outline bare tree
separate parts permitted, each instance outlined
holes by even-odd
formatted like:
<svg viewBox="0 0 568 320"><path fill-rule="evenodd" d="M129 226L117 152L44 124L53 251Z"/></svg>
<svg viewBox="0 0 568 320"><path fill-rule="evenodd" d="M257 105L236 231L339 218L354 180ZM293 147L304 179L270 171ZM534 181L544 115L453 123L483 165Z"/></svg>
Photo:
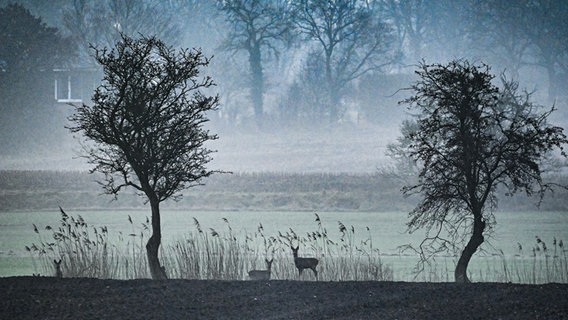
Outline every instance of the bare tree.
<svg viewBox="0 0 568 320"><path fill-rule="evenodd" d="M269 56L278 56L280 44L285 43L290 39L291 29L291 19L287 1L279 0L219 0L221 10L224 14L231 28L223 46L225 50L236 52L243 51L247 52L250 71L249 88L255 116L258 126L262 123L263 113L263 97L265 90L265 79L263 69L263 61Z"/></svg>
<svg viewBox="0 0 568 320"><path fill-rule="evenodd" d="M417 61L424 58L423 53L427 40L432 33L431 29L435 18L433 12L435 9L431 1L425 0L411 0L407 1L389 0L381 0L385 14L385 18L394 26L402 52L402 47L408 47L407 51L411 61Z"/></svg>
<svg viewBox="0 0 568 320"><path fill-rule="evenodd" d="M63 10L64 25L78 43L83 47L83 59L90 59L89 52L89 45L102 46L112 46L121 39L121 33L133 37L142 34L152 35L174 44L178 37L180 27L174 14L179 11L177 6L182 3L150 0L103 0L94 2L86 0L72 0Z"/></svg>
<svg viewBox="0 0 568 320"><path fill-rule="evenodd" d="M323 65L321 56L317 54L307 54L301 70L296 76L295 80L288 90L286 100L282 103L280 112L282 117L281 119L286 121L291 124L299 124L311 127L313 128L319 124L327 125L327 123L321 123L322 115L326 115L328 104L328 97Z"/></svg>
<svg viewBox="0 0 568 320"><path fill-rule="evenodd" d="M471 30L484 53L490 52L495 54L515 76L522 67L534 65L542 67L548 78L549 100L553 101L561 94L560 90L568 91L568 86L562 87L568 77L568 3L561 1L535 1L525 0L512 2L503 0L489 1L476 1L476 5L472 8L474 21Z"/></svg>
<svg viewBox="0 0 568 320"><path fill-rule="evenodd" d="M150 271L153 279L165 279L166 274L158 259L158 252L161 242L160 203L168 199L178 199L182 190L202 183L202 179L214 173L204 167L211 159L211 150L205 148L204 143L218 138L202 127L207 120L205 113L218 107L218 98L204 95L201 91L214 85L209 77L200 78L200 69L208 66L209 60L198 50L174 50L155 37L134 39L122 34L121 39L112 50L95 48L95 58L103 68L104 76L103 84L97 88L92 99L94 104L77 106L75 114L69 118L75 124L69 130L81 133L94 144L85 148L85 156L94 167L90 172L101 172L106 176L103 186L106 193L116 195L125 187L133 187L149 200L152 213L152 234L146 246Z"/></svg>
<svg viewBox="0 0 568 320"><path fill-rule="evenodd" d="M372 1L344 0L323 1L319 0L301 0L296 3L295 7L296 17L295 21L298 29L309 40L314 41L317 45L315 51L324 63L325 85L328 98L328 114L330 122L338 121L340 110L339 105L346 88L354 80L371 71L376 71L393 62L395 56L391 49L393 40L392 31L390 27L378 19L377 5Z"/></svg>
<svg viewBox="0 0 568 320"><path fill-rule="evenodd" d="M487 56L491 54L496 62L503 66L513 77L517 78L521 68L529 63L530 49L531 45L530 41L524 32L519 26L519 14L525 10L524 5L519 2L514 2L499 0L497 1L479 1L477 6L474 7L470 15L470 31L472 37L477 44L477 48Z"/></svg>
<svg viewBox="0 0 568 320"><path fill-rule="evenodd" d="M467 47L469 39L469 31L466 18L471 6L475 6L477 1L465 0L379 0L386 21L392 24L397 34L398 42L402 47L407 62L413 65L422 59L445 59L449 56L463 56Z"/></svg>
<svg viewBox="0 0 568 320"><path fill-rule="evenodd" d="M415 95L401 102L418 111L416 129L404 132L410 144L406 144L407 152L420 166L418 182L402 189L408 195L417 193L422 195L421 203L410 213L409 232L425 227L428 233L418 250L424 262L434 254L457 246L469 236L455 268L455 282L468 282L467 267L473 255L484 241L484 235L491 230L495 222L493 210L497 206L496 189L503 186L510 194L523 190L528 195L541 194L553 187L543 181L541 161L551 151L562 149L568 140L562 128L548 124L547 119L554 109L544 112L538 112L538 106L531 103L528 94L518 95L516 83L504 80L501 89L492 84L493 77L487 65L473 65L466 61L453 61L446 65L427 65L423 63L417 72L419 79L411 88Z"/></svg>
<svg viewBox="0 0 568 320"><path fill-rule="evenodd" d="M568 3L561 1L536 1L522 0L525 7L520 17L518 16L515 27L520 27L522 31L526 34L534 49L534 63L544 68L548 76L549 100L552 101L558 96L561 85L565 87L561 89L568 90L568 86L564 85L568 78Z"/></svg>

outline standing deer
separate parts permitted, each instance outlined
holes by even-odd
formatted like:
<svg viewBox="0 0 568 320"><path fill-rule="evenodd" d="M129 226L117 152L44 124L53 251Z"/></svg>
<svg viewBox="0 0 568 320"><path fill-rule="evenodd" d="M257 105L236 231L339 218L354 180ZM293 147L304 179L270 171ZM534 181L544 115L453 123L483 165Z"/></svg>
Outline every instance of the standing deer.
<svg viewBox="0 0 568 320"><path fill-rule="evenodd" d="M298 253L299 247L294 248L292 245L291 248L293 253L295 265L299 272L299 276L301 276L303 269L311 269L316 277L316 281L318 278L318 273L316 269L317 266L319 262L319 260L315 258L304 258L298 257Z"/></svg>
<svg viewBox="0 0 568 320"><path fill-rule="evenodd" d="M60 278L64 277L62 275L61 264L62 260L61 259L57 260L54 259L53 262L56 270L55 275L56 278Z"/></svg>
<svg viewBox="0 0 568 320"><path fill-rule="evenodd" d="M271 267L273 260L274 259L269 260L265 259L266 267L267 265L267 270L252 270L248 272L250 280L270 280L271 274Z"/></svg>

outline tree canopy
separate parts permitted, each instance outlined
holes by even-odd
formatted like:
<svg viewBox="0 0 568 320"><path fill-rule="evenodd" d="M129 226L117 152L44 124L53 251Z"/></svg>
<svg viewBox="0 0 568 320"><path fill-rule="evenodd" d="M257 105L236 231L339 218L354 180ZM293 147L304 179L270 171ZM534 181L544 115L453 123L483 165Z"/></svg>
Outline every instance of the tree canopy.
<svg viewBox="0 0 568 320"><path fill-rule="evenodd" d="M46 25L41 18L32 15L29 10L22 6L17 4L11 4L4 8L0 8L0 41L3 45L0 48L0 71L8 73L34 73L51 69L51 68L65 64L74 51L67 39L61 36L58 29Z"/></svg>

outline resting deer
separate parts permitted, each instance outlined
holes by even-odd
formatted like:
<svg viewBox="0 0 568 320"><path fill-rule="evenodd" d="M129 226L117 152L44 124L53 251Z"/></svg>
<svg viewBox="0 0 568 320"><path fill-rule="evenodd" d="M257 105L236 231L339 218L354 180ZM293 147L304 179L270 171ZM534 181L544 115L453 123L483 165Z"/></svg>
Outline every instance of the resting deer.
<svg viewBox="0 0 568 320"><path fill-rule="evenodd" d="M265 259L266 267L267 265L267 270L252 270L248 272L250 280L270 280L271 274L271 267L273 260L274 259L269 260Z"/></svg>
<svg viewBox="0 0 568 320"><path fill-rule="evenodd" d="M298 251L299 247L293 248L295 247L291 246L292 252L293 250L294 261L295 265L299 272L299 276L301 276L303 269L311 269L314 273L317 281L318 278L318 273L316 269L316 268L319 262L319 260L315 258L304 258L298 257Z"/></svg>
<svg viewBox="0 0 568 320"><path fill-rule="evenodd" d="M60 258L58 261L54 259L53 262L56 270L55 275L56 278L62 278L61 264L62 260Z"/></svg>

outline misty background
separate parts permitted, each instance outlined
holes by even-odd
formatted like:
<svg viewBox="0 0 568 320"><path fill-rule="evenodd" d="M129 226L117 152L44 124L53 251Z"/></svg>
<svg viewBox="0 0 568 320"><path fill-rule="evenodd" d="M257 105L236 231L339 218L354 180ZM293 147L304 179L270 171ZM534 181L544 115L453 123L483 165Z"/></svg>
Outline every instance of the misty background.
<svg viewBox="0 0 568 320"><path fill-rule="evenodd" d="M414 71L418 62L445 63L456 58L489 64L498 81L501 75L519 81L521 87L534 94L532 100L549 108L553 105L558 109L551 117L553 124L566 128L568 123L568 3L564 1L455 0L297 1L101 0L97 1L79 0L0 0L0 170L21 169L88 170L85 159L77 158L81 144L65 127L73 108L69 103L88 103L103 74L92 58L91 46L112 48L121 31L129 35L154 35L177 48L201 48L206 57L212 57L209 68L201 70L203 76L211 76L217 85L211 93L220 95L221 108L209 115L211 132L219 134L219 139L210 143L211 148L217 150L209 167L236 172L333 172L370 173L392 166L392 160L385 154L388 144L396 141L403 120L412 117L399 102L411 94L407 89L414 80Z"/></svg>

